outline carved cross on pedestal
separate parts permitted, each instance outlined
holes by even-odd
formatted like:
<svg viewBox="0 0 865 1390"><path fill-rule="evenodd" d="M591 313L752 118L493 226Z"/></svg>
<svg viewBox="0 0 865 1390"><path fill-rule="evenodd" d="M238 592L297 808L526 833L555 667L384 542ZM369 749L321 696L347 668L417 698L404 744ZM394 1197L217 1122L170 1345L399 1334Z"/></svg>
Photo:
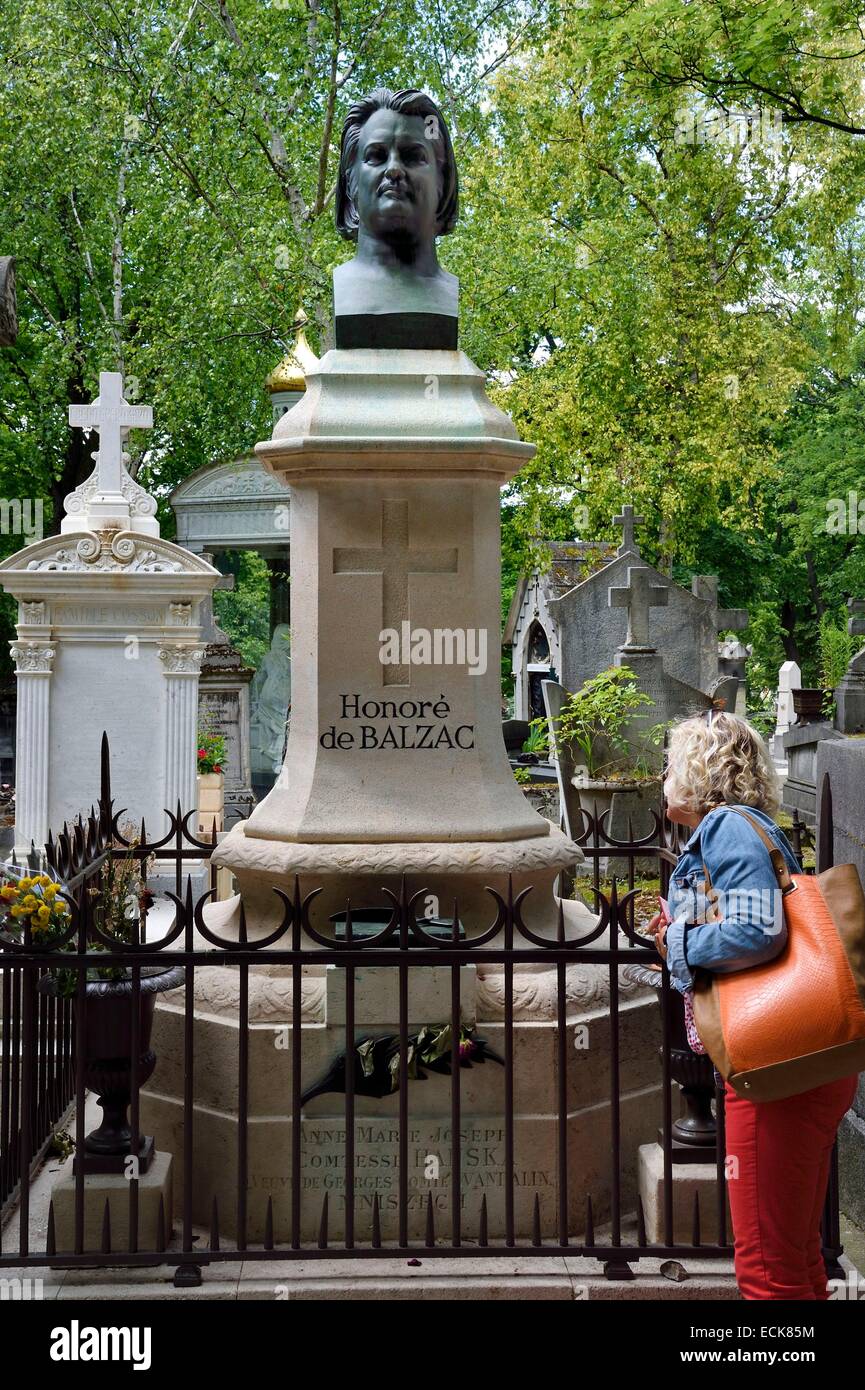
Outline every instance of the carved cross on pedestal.
<svg viewBox="0 0 865 1390"><path fill-rule="evenodd" d="M628 567L628 586L610 586L608 593L609 607L627 607L628 617L628 628L624 649L650 652L654 650L649 641L649 616L651 607L667 606L669 597L669 587L652 584L652 571L647 567Z"/></svg>
<svg viewBox="0 0 865 1390"><path fill-rule="evenodd" d="M622 507L622 512L613 518L614 524L622 527L623 535L622 542L618 548L617 555L621 556L629 551L639 554L639 550L636 543L634 534L636 526L643 525L645 520L644 516L635 516L633 507L629 504Z"/></svg>
<svg viewBox="0 0 865 1390"><path fill-rule="evenodd" d="M410 619L409 576L413 574L456 573L458 568L458 552L456 548L444 549L412 550L409 543L408 504L407 500L383 500L382 505L382 547L333 548L333 574L374 574L382 576L382 628L401 631L401 623ZM403 665L384 665L383 670L383 685L410 685L410 667Z"/></svg>
<svg viewBox="0 0 865 1390"><path fill-rule="evenodd" d="M123 376L117 372L101 372L99 397L90 405L73 405L68 408L70 426L99 432L99 448L96 457L96 490L88 502L88 512L91 518L113 518L128 519L129 505L123 494L124 466L123 445L130 428L153 428L153 408L145 405L131 405L123 398Z"/></svg>

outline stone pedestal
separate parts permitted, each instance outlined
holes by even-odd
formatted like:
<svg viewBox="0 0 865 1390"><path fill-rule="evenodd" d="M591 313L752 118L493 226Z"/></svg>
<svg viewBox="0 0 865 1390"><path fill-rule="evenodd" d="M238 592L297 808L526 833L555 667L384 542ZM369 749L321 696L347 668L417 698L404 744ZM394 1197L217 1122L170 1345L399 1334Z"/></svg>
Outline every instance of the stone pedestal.
<svg viewBox="0 0 865 1390"><path fill-rule="evenodd" d="M292 710L285 766L272 792L222 839L213 858L234 873L242 896L248 937L261 940L283 917L274 888L320 890L310 913L315 929L332 938L331 917L347 908L378 907L405 881L435 915L450 915L456 899L467 938L486 932L497 911L489 892L531 889L521 909L528 928L555 940L558 921L555 877L582 859L579 847L530 807L514 780L501 735L499 677L500 585L499 488L533 452L485 395L483 375L459 351L359 350L330 352L308 373L306 394L281 420L258 456L291 489ZM519 1235L530 1235L536 1196L544 1230L553 1229L558 1195L556 969L542 962L514 967L514 1214ZM269 1197L277 1241L287 1236L291 1174L291 976L285 968L267 966L265 948L250 969L248 1239L261 1239ZM566 970L569 1223L579 1230L590 1193L597 1221L608 1210L610 1190L609 969L577 962ZM219 967L195 972L195 1201L198 1219L209 1222L214 1197L228 1233L236 1207L238 1004L236 971ZM461 1069L462 1200L465 1234L477 1237L481 1198L486 1195L490 1237L501 1237L505 1186L503 1068L491 1061ZM655 999L625 980L620 1011L624 1196L634 1204L637 1144L656 1132L659 1119ZM446 1231L450 1208L451 1080L435 1073L408 1083L411 1236L425 1231L428 1196ZM327 1194L329 1234L342 1233L345 1147L344 1095L326 1091L308 1102L302 1113L303 1239L316 1237ZM357 1239L370 1240L373 1196L379 1196L383 1240L395 1235L399 1125L397 1095L356 1099ZM321 1080L346 1048L344 969L312 966L304 973L301 1046L304 1090ZM179 1158L182 1151L183 1040L181 1012L166 999L157 1011L158 1078L142 1097L142 1119ZM482 946L460 971L462 1017L497 1053L503 1050L505 973ZM356 970L355 1041L398 1031L396 972L372 957ZM450 968L409 968L409 1027L450 1022ZM225 939L240 931L238 899L206 907L208 924ZM597 918L579 901L563 903L567 938L587 935Z"/></svg>
<svg viewBox="0 0 865 1390"><path fill-rule="evenodd" d="M699 1204L701 1242L716 1243L720 1238L717 1195L717 1169L714 1163L673 1163L672 1168L673 1215L673 1240L677 1243L688 1243L693 1239L695 1199ZM660 1144L642 1144L639 1149L639 1192L642 1200L647 1242L656 1243L665 1241L664 1168L663 1150ZM728 1194L726 1199L726 1240L732 1243L733 1231Z"/></svg>
<svg viewBox="0 0 865 1390"><path fill-rule="evenodd" d="M248 1172L248 1240L263 1240L269 1198L272 1202L275 1240L290 1238L291 1157L292 981L286 969L256 965L250 972ZM239 1125L237 1116L238 980L235 970L217 966L197 969L194 1044L194 1219L209 1229L216 1198L221 1238L235 1239ZM514 983L514 1069L515 1223L520 1236L531 1235L535 1195L539 1198L543 1231L555 1230L558 1194L556 971L523 966ZM573 1232L584 1226L587 1195L591 1195L595 1222L609 1218L611 1197L610 1022L606 967L572 966L567 975L567 1156L569 1220ZM504 1069L490 1060L461 1070L461 1205L465 1238L477 1239L482 1196L486 1196L489 1239L501 1239L505 1227ZM619 1022L623 1208L635 1208L638 1147L656 1130L662 1114L657 1062L658 1011L653 995L622 979ZM449 1077L432 1073L409 1083L409 1238L424 1237L429 1194L440 1236L450 1232L451 1096ZM361 1244L371 1240L373 1199L378 1195L383 1241L397 1237L399 1095L355 1098L355 1233ZM338 1241L344 1233L345 1160L345 1097L330 1091L308 1101L302 1112L302 1236L308 1242L318 1238L323 1200L328 1197L328 1237ZM141 1098L141 1121L175 1157L178 1182L182 1182L184 1057L183 1009L167 995L157 1006L153 1035L160 1066ZM304 971L302 1005L302 1087L312 1088L345 1049L345 973L340 967L311 967ZM498 1056L503 1054L504 980L500 965L461 968L461 1016ZM356 969L356 1039L397 1033L398 1005L396 971L370 966ZM409 1029L450 1019L450 970L414 966L410 972Z"/></svg>
<svg viewBox="0 0 865 1390"><path fill-rule="evenodd" d="M405 872L449 909L456 893L467 932L482 930L490 915L485 886L499 887L513 870L517 887L536 884L526 908L533 925L554 930L557 909L550 888L559 869L582 858L579 849L530 808L512 775L501 737L498 652L500 619L499 488L534 451L485 395L483 374L459 351L355 350L330 352L308 373L306 394L277 424L273 439L256 447L266 466L291 488L292 632L292 712L285 764L274 789L220 844L216 860L232 868L244 898L250 930L266 931L274 909L273 884L302 874L305 888L323 887L319 911L342 911L349 894L355 907L379 905L382 886L393 886Z"/></svg>
<svg viewBox="0 0 865 1390"><path fill-rule="evenodd" d="M129 1251L129 1182L123 1174L85 1175L84 1184L84 1252L103 1252L106 1204L109 1210L110 1250L117 1253ZM142 1250L163 1250L171 1238L173 1215L173 1159L170 1153L157 1150L147 1171L138 1180L138 1248ZM73 1172L73 1160L71 1156L64 1162L53 1185L51 1200L53 1212L56 1254L73 1253L75 1248L75 1200L76 1182Z"/></svg>
<svg viewBox="0 0 865 1390"><path fill-rule="evenodd" d="M278 423L273 440L258 447L260 458L291 487L292 623L292 720L283 776L244 827L244 838L294 842L433 841L518 839L547 833L515 785L502 745L499 713L499 487L534 452L485 396L482 375L460 352L365 351L330 352L309 376L306 394ZM394 631L402 640L404 624L430 638L426 665L420 636L408 660L382 663L382 631ZM486 645L484 662L468 666L463 644L479 639Z"/></svg>

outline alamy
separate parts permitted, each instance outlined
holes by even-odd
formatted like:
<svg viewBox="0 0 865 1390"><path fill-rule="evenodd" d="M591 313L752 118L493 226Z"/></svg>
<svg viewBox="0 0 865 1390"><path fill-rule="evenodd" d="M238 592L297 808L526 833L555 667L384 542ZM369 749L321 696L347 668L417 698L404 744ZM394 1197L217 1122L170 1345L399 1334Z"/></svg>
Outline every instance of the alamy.
<svg viewBox="0 0 865 1390"><path fill-rule="evenodd" d="M383 665L466 665L471 675L483 675L487 668L487 629L412 628L410 621L402 621L399 632L395 627L380 631L380 660Z"/></svg>

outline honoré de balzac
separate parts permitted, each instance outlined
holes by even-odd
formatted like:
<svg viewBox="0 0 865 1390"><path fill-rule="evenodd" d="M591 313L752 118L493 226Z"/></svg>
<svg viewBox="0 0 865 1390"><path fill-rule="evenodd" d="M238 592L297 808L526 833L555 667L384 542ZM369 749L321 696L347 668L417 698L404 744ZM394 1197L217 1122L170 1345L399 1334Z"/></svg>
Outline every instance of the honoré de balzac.
<svg viewBox="0 0 865 1390"><path fill-rule="evenodd" d="M361 751L386 750L469 750L474 748L474 724L451 725L447 721L451 711L443 695L437 700L394 700L363 699L359 694L341 694L341 721L353 721L354 727L339 730L334 722L319 737L321 748L337 750L357 749Z"/></svg>

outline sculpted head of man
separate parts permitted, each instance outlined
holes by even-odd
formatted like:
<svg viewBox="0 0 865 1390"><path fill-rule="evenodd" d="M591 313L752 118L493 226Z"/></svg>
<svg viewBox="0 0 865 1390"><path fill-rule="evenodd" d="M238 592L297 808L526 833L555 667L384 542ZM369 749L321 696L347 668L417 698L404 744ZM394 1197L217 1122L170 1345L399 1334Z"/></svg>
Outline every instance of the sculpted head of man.
<svg viewBox="0 0 865 1390"><path fill-rule="evenodd" d="M458 181L454 155L448 128L436 104L425 94L411 88L397 92L380 88L351 106L343 127L336 199L336 226L343 236L350 240L383 243L409 264L434 246L435 238L452 231L458 215Z"/></svg>

